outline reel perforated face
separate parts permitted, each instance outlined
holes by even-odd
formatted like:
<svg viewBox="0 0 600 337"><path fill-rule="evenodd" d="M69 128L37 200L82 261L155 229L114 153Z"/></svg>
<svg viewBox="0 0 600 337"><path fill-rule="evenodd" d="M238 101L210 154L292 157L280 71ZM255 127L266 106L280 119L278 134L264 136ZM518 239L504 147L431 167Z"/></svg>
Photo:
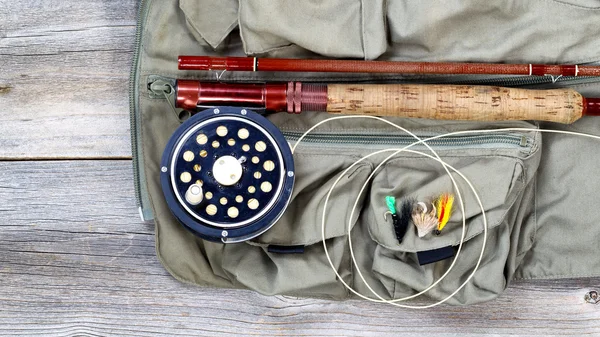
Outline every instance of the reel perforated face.
<svg viewBox="0 0 600 337"><path fill-rule="evenodd" d="M259 235L271 227L283 213L290 199L294 181L293 159L290 147L277 127L260 115L247 109L232 107L220 107L199 112L180 126L171 137L164 151L161 163L161 184L168 206L179 221L194 233L207 240L229 242L245 241Z"/></svg>

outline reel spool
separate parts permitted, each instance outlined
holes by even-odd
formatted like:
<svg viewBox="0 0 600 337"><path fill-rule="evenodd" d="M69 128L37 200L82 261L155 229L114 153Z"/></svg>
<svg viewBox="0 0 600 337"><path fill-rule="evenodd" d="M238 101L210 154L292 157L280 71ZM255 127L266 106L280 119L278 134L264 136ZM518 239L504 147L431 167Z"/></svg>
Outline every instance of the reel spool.
<svg viewBox="0 0 600 337"><path fill-rule="evenodd" d="M186 228L206 240L230 243L245 241L260 235L271 227L281 216L289 203L294 183L294 164L290 147L278 128L261 115L247 109L232 107L219 107L199 112L181 125L170 138L161 159L161 185L167 204L174 215Z"/></svg>

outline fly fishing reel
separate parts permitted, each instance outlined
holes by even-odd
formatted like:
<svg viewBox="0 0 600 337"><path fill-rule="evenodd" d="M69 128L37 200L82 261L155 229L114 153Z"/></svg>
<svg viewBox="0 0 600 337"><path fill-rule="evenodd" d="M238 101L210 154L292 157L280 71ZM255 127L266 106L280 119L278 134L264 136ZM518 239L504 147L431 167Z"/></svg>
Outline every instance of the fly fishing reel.
<svg viewBox="0 0 600 337"><path fill-rule="evenodd" d="M281 216L289 203L294 182L294 170L293 157L289 145L277 127L260 115L247 109L232 107L219 107L199 112L181 125L171 137L162 156L161 167L161 185L167 203L174 216L187 228L204 239L229 243L244 241L256 237L270 228Z"/></svg>

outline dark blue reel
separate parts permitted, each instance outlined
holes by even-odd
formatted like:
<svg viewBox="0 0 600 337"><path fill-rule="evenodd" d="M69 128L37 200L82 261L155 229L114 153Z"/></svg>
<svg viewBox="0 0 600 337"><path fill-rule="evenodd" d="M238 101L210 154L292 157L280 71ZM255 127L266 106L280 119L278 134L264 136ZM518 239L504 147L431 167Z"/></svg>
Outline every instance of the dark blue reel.
<svg viewBox="0 0 600 337"><path fill-rule="evenodd" d="M174 216L187 228L204 239L228 243L245 241L259 235L269 229L281 216L289 203L294 183L294 170L293 157L289 145L277 127L265 118L250 110L233 107L220 107L208 109L198 113L182 124L171 137L164 151L161 162L161 185L167 203Z"/></svg>

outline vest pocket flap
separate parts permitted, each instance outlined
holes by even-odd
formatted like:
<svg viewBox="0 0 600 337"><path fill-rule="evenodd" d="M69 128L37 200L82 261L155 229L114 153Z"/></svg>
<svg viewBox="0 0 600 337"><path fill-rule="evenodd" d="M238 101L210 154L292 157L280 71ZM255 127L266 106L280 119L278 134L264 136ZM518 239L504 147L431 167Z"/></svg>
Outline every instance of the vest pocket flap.
<svg viewBox="0 0 600 337"><path fill-rule="evenodd" d="M370 1L365 4L363 0L338 0L300 1L240 0L239 17L240 31L244 45L245 53L250 54L257 54L264 53L288 46L295 45L311 52L333 57L348 57L374 59L384 53L387 47L387 36L385 26L385 4L383 0Z"/></svg>
<svg viewBox="0 0 600 337"><path fill-rule="evenodd" d="M317 151L305 152L299 148L294 155L296 175L296 179L290 203L283 215L273 227L263 234L248 242L249 244L290 246L297 245L310 245L322 241L322 221L324 202L331 187L342 172L359 158L351 155L322 153ZM349 170L345 176L341 178L330 196L327 207L325 234L325 239L347 235L347 215L358 194L360 187L371 171L371 164L361 163ZM351 221L355 222L359 212L355 216Z"/></svg>
<svg viewBox="0 0 600 337"><path fill-rule="evenodd" d="M521 1L517 2L509 1L452 0L440 2L416 1L388 1L387 11L389 32L392 47L389 54L399 57L423 61L453 60L470 62L474 61L512 63L555 63L578 64L598 60L598 50L597 46L600 41L600 25L596 24L600 19L600 3L596 0L565 0ZM552 48L548 48L548 40L552 40Z"/></svg>
<svg viewBox="0 0 600 337"><path fill-rule="evenodd" d="M238 25L238 0L179 0L180 8L184 14L186 19L186 23L190 31L199 42L203 44L207 44L216 49Z"/></svg>
<svg viewBox="0 0 600 337"><path fill-rule="evenodd" d="M371 210L369 227L369 232L373 240L387 249L412 253L459 245L463 229L462 220L461 203L450 179L439 162L432 159L417 155L409 155L390 160L379 174L374 178L370 197ZM462 173L472 184L481 200L487 221L488 230L498 226L503 220L525 187L531 181L531 171L536 171L538 162L537 157L527 153L537 150L537 146L531 143L533 138L529 138L528 144L522 148L505 149L495 148L472 150L461 150L449 152L438 151L442 159ZM432 203L444 193L453 193L455 197L450 218L448 222L439 235L431 233L419 238L416 226L410 217L407 231L399 243L390 216L383 217L388 209L385 200L386 196L396 196L396 208L399 212L406 199L412 202L413 207L419 202ZM482 233L484 229L482 211L471 188L457 173L449 169L457 184L463 197L466 222L465 242Z"/></svg>

